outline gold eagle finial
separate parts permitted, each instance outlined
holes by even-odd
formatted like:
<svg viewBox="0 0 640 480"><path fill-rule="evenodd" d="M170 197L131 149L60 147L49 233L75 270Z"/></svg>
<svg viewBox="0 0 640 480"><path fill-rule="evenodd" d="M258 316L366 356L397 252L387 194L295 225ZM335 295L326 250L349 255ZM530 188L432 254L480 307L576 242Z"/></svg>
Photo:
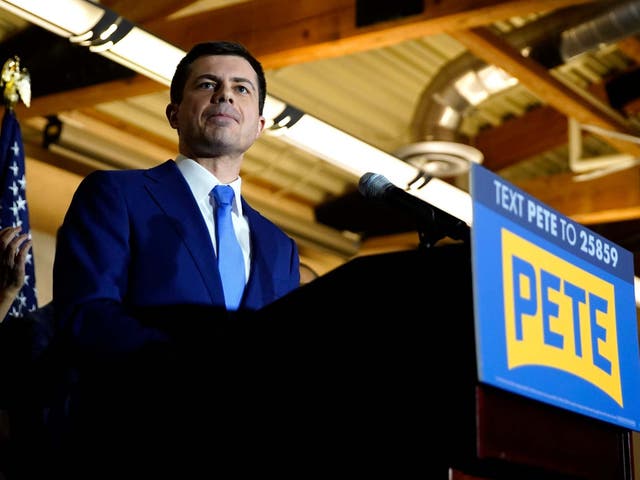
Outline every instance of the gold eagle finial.
<svg viewBox="0 0 640 480"><path fill-rule="evenodd" d="M20 99L29 108L31 97L31 87L29 71L25 68L20 69L20 61L17 55L5 61L0 74L0 85L3 89L3 97L5 105L11 110Z"/></svg>

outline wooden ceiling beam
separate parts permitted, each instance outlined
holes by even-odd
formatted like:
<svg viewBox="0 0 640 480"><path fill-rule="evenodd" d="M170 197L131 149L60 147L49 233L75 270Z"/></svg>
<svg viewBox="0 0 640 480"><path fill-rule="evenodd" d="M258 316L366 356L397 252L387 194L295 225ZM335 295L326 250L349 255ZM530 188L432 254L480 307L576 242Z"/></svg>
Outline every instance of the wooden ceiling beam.
<svg viewBox="0 0 640 480"><path fill-rule="evenodd" d="M26 107L20 102L15 105L16 116L21 119L53 115L60 112L93 107L101 103L120 100L130 97L158 92L164 90L168 90L166 86L140 75L127 79L117 80L61 92L32 99L30 107Z"/></svg>
<svg viewBox="0 0 640 480"><path fill-rule="evenodd" d="M534 61L521 55L519 51L513 47L504 40L485 28L474 28L469 30L448 32L455 38L462 43L473 53L488 63L498 66L513 76L542 101L567 116L575 119L584 124L590 124L607 130L626 133L634 135L638 133L632 127L631 123L612 109L592 98L588 98L571 89L555 77L546 68ZM633 155L640 156L640 145L604 136L603 140L610 144L621 152ZM529 136L536 136L535 132L530 130Z"/></svg>
<svg viewBox="0 0 640 480"><path fill-rule="evenodd" d="M594 0L442 0L438 2L425 2L426 6L422 14L365 26L356 26L356 0L331 0L308 2L299 2L293 7L290 0L253 0L172 20L164 19L144 23L143 27L152 33L181 48L188 49L192 44L211 39L211 28L215 25L215 38L238 40L246 45L261 61L267 70L305 62L346 55L396 44L408 40L452 30L464 29L486 25L499 20L589 3Z"/></svg>
<svg viewBox="0 0 640 480"><path fill-rule="evenodd" d="M104 4L129 19L138 18L141 26L157 36L186 50L195 42L211 40L212 25L215 25L215 37L241 41L261 59L265 70L355 53L391 45L407 40L450 30L488 24L499 19L593 2L593 0L446 0L428 4L423 14L363 27L355 26L355 0L328 0L321 2L299 2L293 9L290 0L257 0L241 2L225 7L178 18L167 18L167 13L193 3L182 0L166 0L151 3L110 0ZM132 79L115 81L32 99L31 108L18 105L17 112L20 118L43 116L70 109L91 107L97 104L159 91L166 87L150 79L139 76Z"/></svg>
<svg viewBox="0 0 640 480"><path fill-rule="evenodd" d="M492 171L496 171L528 158L562 146L567 144L568 138L568 124L566 115L547 105L542 105L527 112L521 116L505 120L502 124L479 132L472 140L473 145L483 153L484 157L483 165ZM608 102L605 82L589 85L588 92L603 102ZM640 111L640 98L625 105L624 111L629 118ZM532 135L531 132L541 132L545 135ZM519 141L523 138L527 138L527 142Z"/></svg>
<svg viewBox="0 0 640 480"><path fill-rule="evenodd" d="M186 7L196 2L196 0L189 1L187 0L154 0L153 2L122 0L103 0L99 3L110 9L127 19L137 23L143 23L147 21L165 18Z"/></svg>
<svg viewBox="0 0 640 480"><path fill-rule="evenodd" d="M55 151L45 148L41 145L30 140L24 140L25 156L31 160L36 160L44 164L50 165L70 174L76 175L81 178L87 175L97 169L112 169L112 167L96 160L92 163L88 163L78 158L71 158Z"/></svg>
<svg viewBox="0 0 640 480"><path fill-rule="evenodd" d="M548 106L541 106L530 111L520 117L510 119L498 126L481 132L473 139L473 145L483 153L484 157L483 166L490 170L495 171L502 169L530 157L567 144L568 121L565 115ZM534 133L544 131L544 135ZM522 138L528 139L523 143Z"/></svg>
<svg viewBox="0 0 640 480"><path fill-rule="evenodd" d="M618 46L622 52L635 62L640 64L640 39L634 36L630 36L618 42Z"/></svg>
<svg viewBox="0 0 640 480"><path fill-rule="evenodd" d="M585 225L601 223L615 222L640 218L640 167L634 167L589 181L577 182L573 180L573 175L569 173L541 177L514 182L516 186L563 214Z"/></svg>
<svg viewBox="0 0 640 480"><path fill-rule="evenodd" d="M575 182L571 173L540 177L514 183L538 199L577 221L586 224L612 222L640 218L640 170L636 167L585 182ZM449 32L480 58L500 67L515 77L534 94L556 110L583 123L595 125L608 130L633 133L628 122L620 115L599 105L565 86L546 69L534 61L524 57L515 49L484 27L470 30ZM640 146L634 143L602 137L621 152L640 156ZM548 133L548 127L540 127L539 134L529 125L527 131L521 130L522 138L526 138L528 142ZM511 149L524 142L512 139Z"/></svg>

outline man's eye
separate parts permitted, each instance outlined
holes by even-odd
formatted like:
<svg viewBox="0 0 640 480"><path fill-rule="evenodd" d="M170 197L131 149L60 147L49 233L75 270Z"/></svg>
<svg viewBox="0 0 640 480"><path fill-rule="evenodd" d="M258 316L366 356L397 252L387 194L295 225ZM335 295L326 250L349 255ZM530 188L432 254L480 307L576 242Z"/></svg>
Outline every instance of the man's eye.
<svg viewBox="0 0 640 480"><path fill-rule="evenodd" d="M199 88L206 89L210 89L215 88L215 82L209 81L205 81L207 82L202 82L199 84Z"/></svg>
<svg viewBox="0 0 640 480"><path fill-rule="evenodd" d="M240 93L249 93L249 89L245 86L241 85L240 84L237 88Z"/></svg>

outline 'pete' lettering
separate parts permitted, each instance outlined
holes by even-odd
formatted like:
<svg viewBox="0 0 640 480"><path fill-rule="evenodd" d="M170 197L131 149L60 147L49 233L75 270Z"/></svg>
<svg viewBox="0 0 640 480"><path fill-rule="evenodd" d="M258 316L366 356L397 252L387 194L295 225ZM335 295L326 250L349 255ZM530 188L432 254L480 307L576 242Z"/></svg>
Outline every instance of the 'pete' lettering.
<svg viewBox="0 0 640 480"><path fill-rule="evenodd" d="M615 309L615 294L613 285L540 248L507 230L502 228L502 254L507 353L509 369L530 365L540 365L559 369L578 376L602 390L622 406L622 396Z"/></svg>

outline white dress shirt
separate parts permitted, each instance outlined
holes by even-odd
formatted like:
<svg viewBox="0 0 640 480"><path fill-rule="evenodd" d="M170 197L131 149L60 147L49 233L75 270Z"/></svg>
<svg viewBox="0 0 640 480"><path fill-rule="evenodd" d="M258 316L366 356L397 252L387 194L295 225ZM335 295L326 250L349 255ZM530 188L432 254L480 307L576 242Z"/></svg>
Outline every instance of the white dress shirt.
<svg viewBox="0 0 640 480"><path fill-rule="evenodd" d="M198 205L208 230L214 249L217 253L216 237L215 213L215 200L210 193L215 186L221 183L213 174L197 162L182 155L178 155L176 159L177 166L187 182ZM239 176L235 181L229 184L234 189L234 198L232 210L232 220L235 232L242 250L245 264L245 280L249 278L250 264L250 235L248 222L242 213L241 192L241 180Z"/></svg>

